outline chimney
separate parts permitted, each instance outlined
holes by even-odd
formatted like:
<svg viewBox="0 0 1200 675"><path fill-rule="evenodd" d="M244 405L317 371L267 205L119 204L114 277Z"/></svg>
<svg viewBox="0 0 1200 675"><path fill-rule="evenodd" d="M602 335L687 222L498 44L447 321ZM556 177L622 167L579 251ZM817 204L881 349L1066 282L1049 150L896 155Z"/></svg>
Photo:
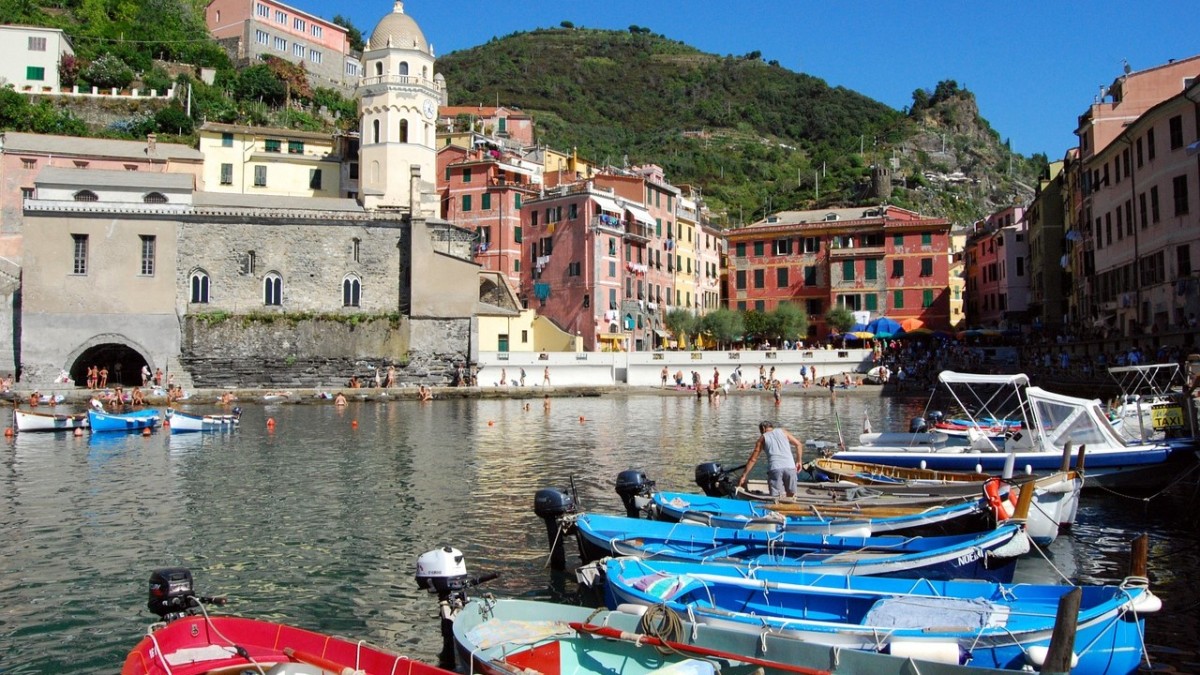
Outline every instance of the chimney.
<svg viewBox="0 0 1200 675"><path fill-rule="evenodd" d="M156 152L157 138L156 133L148 133L147 136L147 149L148 153L152 154Z"/></svg>

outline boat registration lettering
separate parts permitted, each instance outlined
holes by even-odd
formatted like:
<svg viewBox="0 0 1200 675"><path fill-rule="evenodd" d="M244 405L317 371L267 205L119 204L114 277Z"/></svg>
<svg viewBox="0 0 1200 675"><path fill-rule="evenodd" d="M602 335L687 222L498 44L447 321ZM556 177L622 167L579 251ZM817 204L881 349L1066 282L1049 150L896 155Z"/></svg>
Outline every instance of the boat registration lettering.
<svg viewBox="0 0 1200 675"><path fill-rule="evenodd" d="M973 550L961 555L957 559L957 564L961 566L969 564L979 560L982 556L981 552L977 550Z"/></svg>

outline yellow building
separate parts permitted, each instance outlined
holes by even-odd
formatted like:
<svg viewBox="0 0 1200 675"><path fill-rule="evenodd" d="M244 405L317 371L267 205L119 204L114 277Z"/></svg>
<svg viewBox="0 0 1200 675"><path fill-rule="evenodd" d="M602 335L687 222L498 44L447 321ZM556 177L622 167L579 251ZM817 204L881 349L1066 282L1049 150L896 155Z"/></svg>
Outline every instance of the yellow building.
<svg viewBox="0 0 1200 675"><path fill-rule="evenodd" d="M341 157L336 151L333 137L325 134L283 129L246 127L208 122L200 130L199 148L204 157L203 182L205 192L212 192L293 197L341 197Z"/></svg>
<svg viewBox="0 0 1200 675"><path fill-rule="evenodd" d="M953 329L966 329L964 309L966 286L965 261L965 253L968 233L964 230L953 230L950 235L950 257L948 285L950 295L949 308L949 326Z"/></svg>

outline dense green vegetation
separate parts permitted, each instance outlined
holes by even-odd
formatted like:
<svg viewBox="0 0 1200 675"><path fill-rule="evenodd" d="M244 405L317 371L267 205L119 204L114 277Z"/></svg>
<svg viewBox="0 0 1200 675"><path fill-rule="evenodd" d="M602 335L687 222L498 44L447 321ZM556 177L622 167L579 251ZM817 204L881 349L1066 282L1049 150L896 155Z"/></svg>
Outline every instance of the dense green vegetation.
<svg viewBox="0 0 1200 675"><path fill-rule="evenodd" d="M891 203L965 222L984 216L996 203L1010 204L1015 193L1029 193L1042 161L1013 156L979 116L972 95L948 80L932 91L916 90L912 110L898 111L856 93L762 60L760 53L720 56L708 54L635 25L626 32L578 28L565 22L562 27L511 34L475 48L446 55L439 60L439 71L446 76L453 105L499 102L534 114L542 141L553 147L573 148L600 165L653 162L663 166L672 183L698 185L712 208L727 211L727 224L749 223L777 210L868 202L869 167L898 155L900 181ZM946 173L966 169L987 177L969 187L932 190L923 175L927 171ZM949 124L952 147L962 150L952 162L930 152L924 134L940 139ZM1013 181L1004 178L1011 164Z"/></svg>

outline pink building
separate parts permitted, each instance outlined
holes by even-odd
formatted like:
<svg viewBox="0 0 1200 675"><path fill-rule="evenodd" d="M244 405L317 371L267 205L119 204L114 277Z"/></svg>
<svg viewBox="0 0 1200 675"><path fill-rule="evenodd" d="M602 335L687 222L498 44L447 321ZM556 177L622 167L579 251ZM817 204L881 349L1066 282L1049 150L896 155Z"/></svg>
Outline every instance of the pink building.
<svg viewBox="0 0 1200 675"><path fill-rule="evenodd" d="M1200 55L1141 71L1125 73L1109 89L1110 101L1095 104L1079 119L1080 157L1080 201L1075 238L1086 277L1078 290L1081 296L1076 303L1082 322L1130 336L1182 329L1190 325L1189 316L1200 315L1200 173L1197 107L1200 103Z"/></svg>
<svg viewBox="0 0 1200 675"><path fill-rule="evenodd" d="M438 129L457 133L474 131L483 135L507 139L518 146L534 146L534 127L532 117L522 111L504 107L478 106L440 106L438 113Z"/></svg>
<svg viewBox="0 0 1200 675"><path fill-rule="evenodd" d="M158 143L152 134L146 142L44 135L8 131L0 135L0 229L0 257L19 263L22 256L23 200L35 198L35 181L39 173L47 167L125 171L138 171L150 173L185 173L192 174L196 190L202 187L203 156L199 151L183 145Z"/></svg>
<svg viewBox="0 0 1200 675"><path fill-rule="evenodd" d="M519 158L494 147L481 146L471 149L449 144L438 151L438 184L441 197L441 217L476 233L477 239L473 247L475 261L485 269L500 272L507 277L514 288L520 288L523 271L529 268L522 263L523 230L521 211L524 202L538 195L538 185L534 182L536 168Z"/></svg>
<svg viewBox="0 0 1200 675"><path fill-rule="evenodd" d="M967 300L966 317L968 327L1007 328L1024 323L1029 304L1030 284L1028 228L1023 207L1009 207L993 214L977 225L977 231L969 238L966 249Z"/></svg>
<svg viewBox="0 0 1200 675"><path fill-rule="evenodd" d="M346 29L322 18L273 0L213 0L206 8L206 22L211 35L224 45L235 63L246 64L258 61L262 56L269 55L304 65L317 86L356 87L360 73L358 59L351 56Z"/></svg>
<svg viewBox="0 0 1200 675"><path fill-rule="evenodd" d="M530 265L528 274L523 275L522 293L526 306L535 309L564 330L581 336L586 350L647 350L662 342L660 318L651 306L653 289L647 278L650 271L649 247L654 236L653 223L644 207L590 181L548 189L543 197L527 202L522 210L525 258Z"/></svg>

